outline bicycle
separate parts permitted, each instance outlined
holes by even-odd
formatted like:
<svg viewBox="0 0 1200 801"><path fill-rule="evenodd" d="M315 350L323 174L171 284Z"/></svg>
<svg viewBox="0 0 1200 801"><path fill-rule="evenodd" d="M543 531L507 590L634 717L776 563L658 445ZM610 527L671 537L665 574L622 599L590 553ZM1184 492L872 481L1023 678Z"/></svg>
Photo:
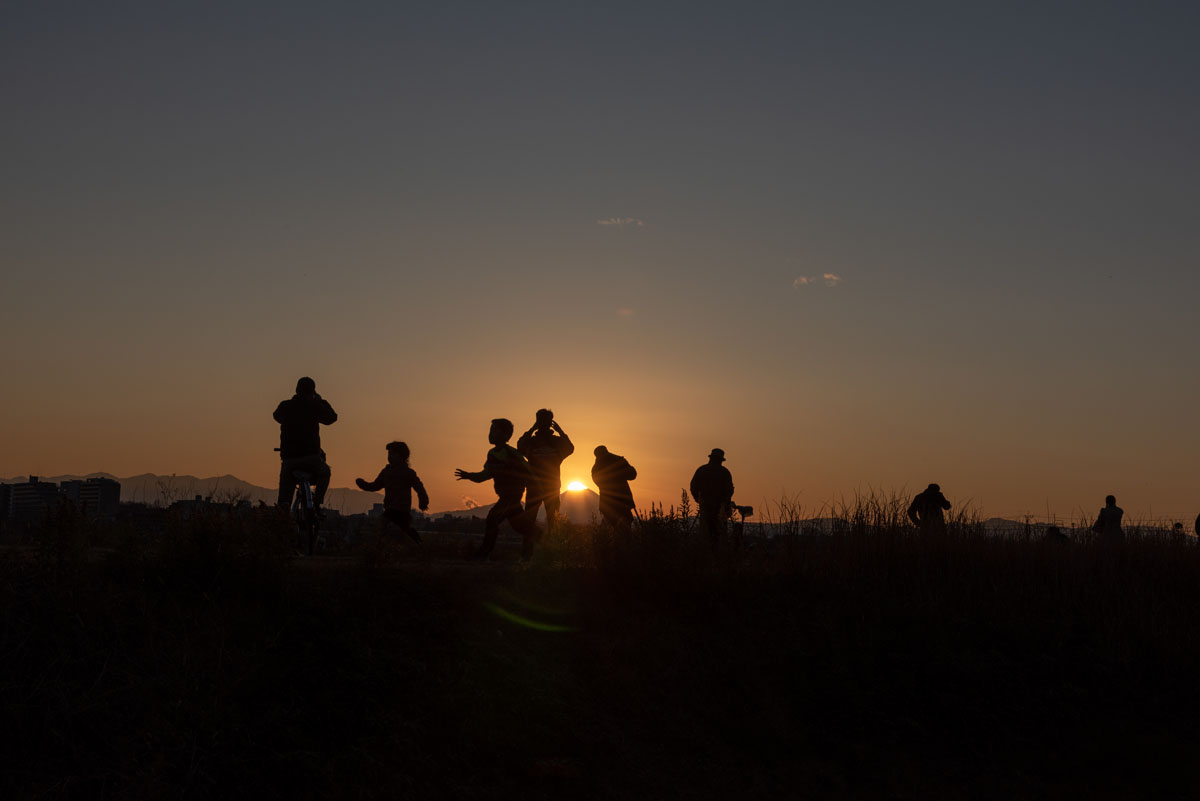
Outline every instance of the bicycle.
<svg viewBox="0 0 1200 801"><path fill-rule="evenodd" d="M307 538L309 556L313 556L315 546L319 543L324 544L324 540L319 533L319 520L316 513L313 490L316 480L312 474L303 470L294 470L292 476L298 486L292 501L291 512L297 524L297 533L302 545ZM275 448L276 453L281 449Z"/></svg>

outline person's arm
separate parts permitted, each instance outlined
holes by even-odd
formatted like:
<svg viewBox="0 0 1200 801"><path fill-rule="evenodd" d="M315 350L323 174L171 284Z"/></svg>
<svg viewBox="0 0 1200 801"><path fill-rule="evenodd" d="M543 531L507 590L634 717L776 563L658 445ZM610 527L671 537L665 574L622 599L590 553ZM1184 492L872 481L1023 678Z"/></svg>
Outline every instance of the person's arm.
<svg viewBox="0 0 1200 801"><path fill-rule="evenodd" d="M356 479L356 485L362 490L370 492L376 492L385 487L385 479L387 470L386 466L373 482L368 482L361 478Z"/></svg>
<svg viewBox="0 0 1200 801"><path fill-rule="evenodd" d="M533 435L536 425L520 436L517 443L517 450L521 453L527 455L532 447Z"/></svg>
<svg viewBox="0 0 1200 801"><path fill-rule="evenodd" d="M286 401L284 401L279 403L273 414L273 419L278 423L282 424L285 422L283 414L285 407Z"/></svg>
<svg viewBox="0 0 1200 801"><path fill-rule="evenodd" d="M326 425L330 425L337 421L338 417L336 413L330 404L318 395L315 396L317 402L318 418L319 423Z"/></svg>
<svg viewBox="0 0 1200 801"><path fill-rule="evenodd" d="M427 511L429 507L429 498L426 489L415 471L411 471L412 485L417 493L418 499L418 506L421 511Z"/></svg>
<svg viewBox="0 0 1200 801"><path fill-rule="evenodd" d="M636 479L637 475L637 471L626 459L622 459L623 475L624 480L630 481Z"/></svg>
<svg viewBox="0 0 1200 801"><path fill-rule="evenodd" d="M700 503L702 494L699 480L702 468L696 471L693 476L689 486L690 492L694 500L698 503Z"/></svg>
<svg viewBox="0 0 1200 801"><path fill-rule="evenodd" d="M489 464L485 463L484 469L477 472L472 472L461 469L455 469L455 475L457 480L468 480L477 483L481 483L493 478Z"/></svg>
<svg viewBox="0 0 1200 801"><path fill-rule="evenodd" d="M557 444L560 458L565 459L574 453L575 449L574 445L558 423L555 421L551 423L552 428L560 435L560 440Z"/></svg>
<svg viewBox="0 0 1200 801"><path fill-rule="evenodd" d="M951 503L942 495L941 508L944 510L951 510Z"/></svg>
<svg viewBox="0 0 1200 801"><path fill-rule="evenodd" d="M919 526L920 522L918 512L918 497L914 497L907 511L907 516L913 525Z"/></svg>

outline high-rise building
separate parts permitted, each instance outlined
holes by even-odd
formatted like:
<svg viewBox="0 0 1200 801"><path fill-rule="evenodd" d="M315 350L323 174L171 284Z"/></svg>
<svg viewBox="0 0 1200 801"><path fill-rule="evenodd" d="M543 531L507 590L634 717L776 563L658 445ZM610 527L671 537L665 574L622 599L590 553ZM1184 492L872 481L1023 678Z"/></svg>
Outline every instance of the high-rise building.
<svg viewBox="0 0 1200 801"><path fill-rule="evenodd" d="M59 492L56 484L39 481L37 476L30 476L27 482L10 485L9 491L10 495L8 513L8 519L15 523L41 523L57 505L59 498Z"/></svg>
<svg viewBox="0 0 1200 801"><path fill-rule="evenodd" d="M9 515L11 492L11 485L5 484L0 484L0 526L2 526L7 522Z"/></svg>
<svg viewBox="0 0 1200 801"><path fill-rule="evenodd" d="M91 518L113 518L117 513L120 500L120 484L116 480L105 478L91 478L84 480L75 480L63 482L59 487L64 498L73 504L82 515Z"/></svg>

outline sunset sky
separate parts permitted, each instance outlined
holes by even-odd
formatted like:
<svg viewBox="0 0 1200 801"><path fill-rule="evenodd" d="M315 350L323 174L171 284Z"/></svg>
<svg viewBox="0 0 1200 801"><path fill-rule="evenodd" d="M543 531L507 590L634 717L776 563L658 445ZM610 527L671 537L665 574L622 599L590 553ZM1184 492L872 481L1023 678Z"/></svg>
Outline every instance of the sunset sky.
<svg viewBox="0 0 1200 801"><path fill-rule="evenodd" d="M16 2L0 7L0 333L3 337L0 476L91 472L232 475L269 487L279 473L272 409L307 373L342 417L322 435L337 488L379 471L387 440L406 439L438 510L494 500L489 487L454 481L453 468L482 466L489 419L506 415L522 430L548 405L578 446L562 477L588 481L592 447L603 443L638 467L637 502L673 501L712 447L725 448L741 504L797 494L808 508L867 487L914 490L936 480L956 504L971 499L990 515L1093 513L1111 491L1130 515L1194 516L1200 509L1200 270L1200 12L1193 3L964 3L496 3Z"/></svg>

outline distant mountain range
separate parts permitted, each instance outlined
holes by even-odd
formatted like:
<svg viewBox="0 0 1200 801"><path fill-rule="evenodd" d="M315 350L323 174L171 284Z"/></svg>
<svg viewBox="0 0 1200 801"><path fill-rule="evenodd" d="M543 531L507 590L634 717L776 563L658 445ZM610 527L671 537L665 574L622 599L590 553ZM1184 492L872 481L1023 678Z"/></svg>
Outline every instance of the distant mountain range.
<svg viewBox="0 0 1200 801"><path fill-rule="evenodd" d="M100 472L81 475L38 476L39 481L58 484L67 481L101 478L113 479L121 484L121 501L163 505L200 496L218 501L244 499L257 503L275 504L278 489L257 486L231 475L203 478L187 475L166 476L149 473L128 477L120 477L107 473ZM371 493L349 488L330 488L326 498L326 507L348 515L368 512L374 504L382 503L382 493ZM598 514L598 495L590 490L563 493L560 513L572 522L585 524ZM450 516L463 518L486 517L494 503L469 509L431 513L432 517ZM21 483L28 480L28 475L0 479L0 484ZM544 519L544 509L538 516Z"/></svg>
<svg viewBox="0 0 1200 801"><path fill-rule="evenodd" d="M165 505L177 500L191 499L198 496L219 501L241 499L274 504L278 490L250 484L232 475L203 478L187 475L166 476L148 473L129 477L121 477L102 472L78 475L39 476L40 481L57 484L67 481L106 477L121 483L121 501ZM349 488L331 488L327 493L326 506L347 515L365 513L382 501L382 493L371 493ZM597 492L587 490L562 492L560 514L572 523L586 524L599 517ZM430 513L430 517L449 515L456 518L485 517L495 504L488 504L470 508ZM996 533L1023 529L1024 522L999 518L988 518L984 524L985 530ZM809 526L819 529L832 526L832 520L806 520ZM0 479L0 484L20 483L29 480L26 475ZM1039 531L1045 527L1045 523L1035 523L1034 528ZM544 509L539 512L539 519L545 519ZM1069 528L1069 523L1058 524Z"/></svg>

